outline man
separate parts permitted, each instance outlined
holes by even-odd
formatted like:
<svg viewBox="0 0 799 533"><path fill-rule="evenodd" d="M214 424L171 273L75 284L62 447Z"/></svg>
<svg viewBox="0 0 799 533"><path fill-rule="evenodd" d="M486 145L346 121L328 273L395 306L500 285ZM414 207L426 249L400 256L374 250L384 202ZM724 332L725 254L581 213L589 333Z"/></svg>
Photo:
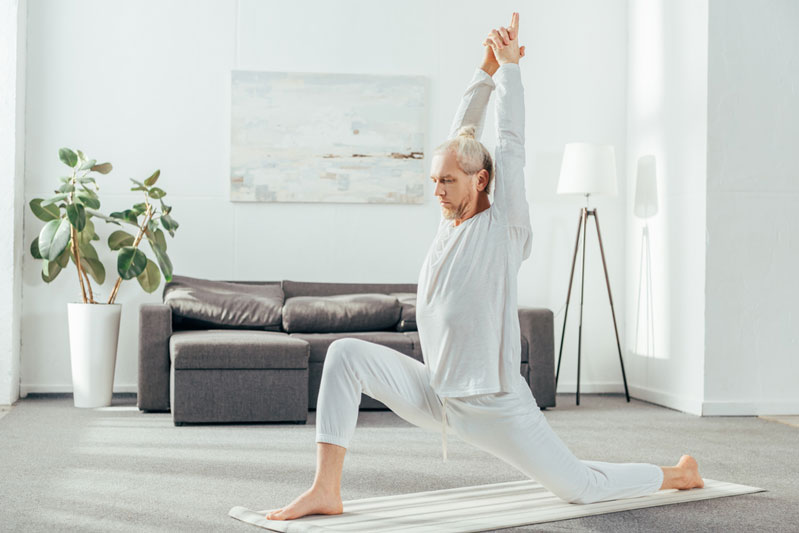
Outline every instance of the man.
<svg viewBox="0 0 799 533"><path fill-rule="evenodd" d="M685 454L675 467L660 467L650 464L614 464L578 460L549 427L520 372L520 333L517 308L517 273L522 261L530 255L532 234L524 184L524 105L519 63L525 48L518 45L519 14L514 12L510 27L492 31L485 40L485 57L467 89L454 120L449 140L435 150L430 173L443 211L438 231L420 272L417 296L417 323L425 364L386 347L358 339L340 339L330 345L325 361L316 417L317 471L313 486L284 508L269 512L265 518L279 520L292 519L311 514L342 514L340 486L344 455L356 425L361 392L381 401L402 418L418 426L442 433L445 461L447 431L511 464L568 502L583 503L638 496L669 488L685 489L704 486L695 459ZM490 94L495 86L498 138L495 166L479 139ZM487 197L493 181L495 186L493 205Z"/></svg>

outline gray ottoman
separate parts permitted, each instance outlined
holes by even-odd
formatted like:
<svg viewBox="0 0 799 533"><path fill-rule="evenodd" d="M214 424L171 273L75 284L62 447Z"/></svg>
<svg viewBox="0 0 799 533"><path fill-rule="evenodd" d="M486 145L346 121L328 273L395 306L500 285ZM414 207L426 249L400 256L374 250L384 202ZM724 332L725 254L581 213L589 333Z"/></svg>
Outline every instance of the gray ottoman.
<svg viewBox="0 0 799 533"><path fill-rule="evenodd" d="M306 423L308 410L308 377L309 343L279 333L249 330L198 330L175 332L170 338L170 355L171 359L170 384L171 412L175 426L188 423L277 422Z"/></svg>

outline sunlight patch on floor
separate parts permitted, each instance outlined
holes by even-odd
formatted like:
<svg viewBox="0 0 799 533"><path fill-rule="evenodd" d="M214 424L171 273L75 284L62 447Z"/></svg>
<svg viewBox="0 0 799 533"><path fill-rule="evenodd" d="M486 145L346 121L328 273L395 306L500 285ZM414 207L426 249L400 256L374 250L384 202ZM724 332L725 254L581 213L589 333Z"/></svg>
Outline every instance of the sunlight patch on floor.
<svg viewBox="0 0 799 533"><path fill-rule="evenodd" d="M770 421L785 424L794 427L799 428L799 415L785 415L781 416L760 416L759 418Z"/></svg>

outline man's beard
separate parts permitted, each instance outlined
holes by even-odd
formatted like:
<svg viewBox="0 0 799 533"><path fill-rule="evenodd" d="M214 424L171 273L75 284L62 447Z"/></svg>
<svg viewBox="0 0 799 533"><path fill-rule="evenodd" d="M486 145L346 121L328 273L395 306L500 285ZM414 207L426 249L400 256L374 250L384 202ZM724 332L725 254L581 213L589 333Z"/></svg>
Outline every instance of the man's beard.
<svg viewBox="0 0 799 533"><path fill-rule="evenodd" d="M461 205L456 208L445 206L441 206L443 213L444 218L448 220L454 220L462 218L464 207L465 206Z"/></svg>

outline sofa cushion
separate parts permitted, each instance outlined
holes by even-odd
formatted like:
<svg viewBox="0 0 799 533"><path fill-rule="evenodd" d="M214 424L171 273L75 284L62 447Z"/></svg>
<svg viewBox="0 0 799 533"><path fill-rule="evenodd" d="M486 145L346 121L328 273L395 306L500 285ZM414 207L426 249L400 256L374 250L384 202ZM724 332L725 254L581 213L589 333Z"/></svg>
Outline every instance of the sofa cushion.
<svg viewBox="0 0 799 533"><path fill-rule="evenodd" d="M174 276L164 289L163 301L173 309L173 315L176 319L176 329L211 328L259 329L273 331L280 331L284 298L280 283L254 284L207 280L183 276Z"/></svg>
<svg viewBox="0 0 799 533"><path fill-rule="evenodd" d="M303 369L308 368L309 348L308 343L300 339L293 338L284 333L249 330L205 330L201 331L179 331L172 334L169 340L171 361L175 369Z"/></svg>
<svg viewBox="0 0 799 533"><path fill-rule="evenodd" d="M384 330L390 328L394 328L399 320L401 305L395 297L384 294L367 293L326 296L300 296L287 299L283 307L282 322L284 331L291 333L327 333Z"/></svg>
<svg viewBox="0 0 799 533"><path fill-rule="evenodd" d="M417 288L416 283L342 283L320 282L306 282L287 280L282 280L282 286L286 299L298 296L322 296L369 293L377 293L386 294L396 292L416 292Z"/></svg>
<svg viewBox="0 0 799 533"><path fill-rule="evenodd" d="M415 352L413 337L402 333L387 331L372 332L336 333L325 333L321 334L309 333L302 333L290 334L290 337L307 342L310 346L310 355L309 364L323 362L330 344L334 341L341 338L356 338L386 346L421 361L421 351Z"/></svg>
<svg viewBox="0 0 799 533"><path fill-rule="evenodd" d="M400 319L395 330L402 332L407 331L417 331L416 318L416 293L409 293L392 293L389 295L396 297L400 303L401 307L401 312Z"/></svg>

